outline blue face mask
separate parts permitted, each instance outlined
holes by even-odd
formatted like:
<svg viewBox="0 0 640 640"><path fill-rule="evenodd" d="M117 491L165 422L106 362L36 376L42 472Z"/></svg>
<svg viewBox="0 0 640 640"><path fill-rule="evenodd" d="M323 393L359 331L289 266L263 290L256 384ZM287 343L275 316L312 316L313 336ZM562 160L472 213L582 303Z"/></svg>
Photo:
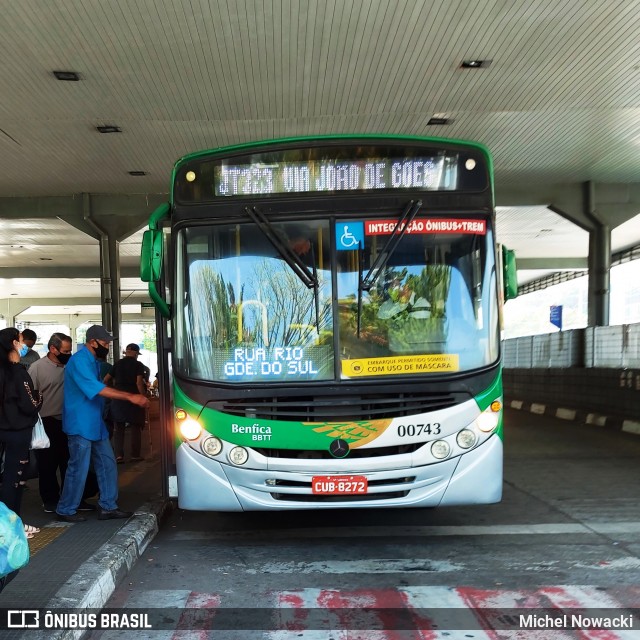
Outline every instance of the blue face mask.
<svg viewBox="0 0 640 640"><path fill-rule="evenodd" d="M24 344L22 344L21 346L20 344L19 354L21 358L25 356L28 352L29 348L28 345Z"/></svg>

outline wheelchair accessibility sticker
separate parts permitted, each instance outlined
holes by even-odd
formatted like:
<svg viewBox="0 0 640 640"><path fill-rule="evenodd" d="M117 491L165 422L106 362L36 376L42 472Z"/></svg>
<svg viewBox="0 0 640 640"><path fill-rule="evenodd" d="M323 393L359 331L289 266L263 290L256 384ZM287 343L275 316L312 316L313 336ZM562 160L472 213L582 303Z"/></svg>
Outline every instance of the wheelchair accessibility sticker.
<svg viewBox="0 0 640 640"><path fill-rule="evenodd" d="M336 246L337 250L357 250L359 247L364 245L364 226L363 222L350 222L348 223L342 222L340 223L336 223Z"/></svg>

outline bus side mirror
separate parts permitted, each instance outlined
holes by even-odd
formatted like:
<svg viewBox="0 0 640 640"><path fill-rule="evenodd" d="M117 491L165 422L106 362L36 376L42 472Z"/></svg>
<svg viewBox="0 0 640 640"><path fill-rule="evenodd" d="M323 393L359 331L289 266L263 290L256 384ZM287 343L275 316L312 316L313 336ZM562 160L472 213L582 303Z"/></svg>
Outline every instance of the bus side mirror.
<svg viewBox="0 0 640 640"><path fill-rule="evenodd" d="M145 231L143 235L141 251L140 270L140 277L143 282L156 282L160 280L163 262L163 234L162 230L155 229Z"/></svg>
<svg viewBox="0 0 640 640"><path fill-rule="evenodd" d="M516 298L518 294L517 272L516 263L515 252L502 246L503 287L504 301Z"/></svg>

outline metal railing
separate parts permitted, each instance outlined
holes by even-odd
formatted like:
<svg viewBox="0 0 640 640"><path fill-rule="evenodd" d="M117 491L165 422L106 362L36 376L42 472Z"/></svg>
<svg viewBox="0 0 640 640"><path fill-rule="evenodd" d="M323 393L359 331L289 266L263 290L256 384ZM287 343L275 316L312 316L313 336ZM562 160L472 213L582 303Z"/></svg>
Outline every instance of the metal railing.
<svg viewBox="0 0 640 640"><path fill-rule="evenodd" d="M567 368L572 367L625 369L626 368L640 368L640 324L629 324L601 327L591 327L547 334L514 338L503 341L503 366L508 369L549 368Z"/></svg>

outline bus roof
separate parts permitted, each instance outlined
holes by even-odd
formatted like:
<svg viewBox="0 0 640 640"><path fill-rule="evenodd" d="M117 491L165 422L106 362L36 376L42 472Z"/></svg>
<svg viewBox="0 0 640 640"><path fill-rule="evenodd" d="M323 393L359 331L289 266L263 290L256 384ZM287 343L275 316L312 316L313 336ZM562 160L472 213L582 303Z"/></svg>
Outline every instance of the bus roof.
<svg viewBox="0 0 640 640"><path fill-rule="evenodd" d="M304 142L374 140L402 141L441 144L448 144L474 147L482 151L490 162L491 154L489 150L484 144L474 141L434 137L411 136L407 135L377 134L366 133L368 134L339 134L312 136L302 136L254 141L240 144L197 151L183 156L175 162L174 171L184 163L209 155L224 155L254 148L266 147L274 145Z"/></svg>

